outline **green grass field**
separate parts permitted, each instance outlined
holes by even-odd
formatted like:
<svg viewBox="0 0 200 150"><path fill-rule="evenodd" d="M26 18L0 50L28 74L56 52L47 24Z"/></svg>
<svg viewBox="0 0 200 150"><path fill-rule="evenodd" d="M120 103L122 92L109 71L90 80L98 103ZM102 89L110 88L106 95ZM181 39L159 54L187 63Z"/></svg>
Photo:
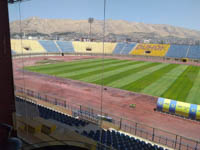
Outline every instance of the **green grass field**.
<svg viewBox="0 0 200 150"><path fill-rule="evenodd" d="M200 97L200 67L194 66L174 64L137 61L124 60L112 59L104 59L104 67L102 67L102 59L89 59L87 60L83 60L68 62L61 62L53 64L32 66L26 67L25 66L25 70L36 72L43 74L53 75L59 77L65 78L69 78L74 80L78 80L95 84L102 84L108 86L150 95L163 97L196 104L200 104L200 100L197 99ZM101 81L103 76L103 82Z"/></svg>

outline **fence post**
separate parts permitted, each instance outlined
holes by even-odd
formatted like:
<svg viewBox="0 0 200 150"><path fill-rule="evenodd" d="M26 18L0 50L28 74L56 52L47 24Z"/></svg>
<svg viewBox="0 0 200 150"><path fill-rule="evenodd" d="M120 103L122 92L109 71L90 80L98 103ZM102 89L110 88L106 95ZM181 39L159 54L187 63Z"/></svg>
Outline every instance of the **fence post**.
<svg viewBox="0 0 200 150"><path fill-rule="evenodd" d="M153 128L152 141L154 141L155 129L156 128Z"/></svg>
<svg viewBox="0 0 200 150"><path fill-rule="evenodd" d="M136 122L135 129L135 136L137 133L137 124Z"/></svg>
<svg viewBox="0 0 200 150"><path fill-rule="evenodd" d="M55 105L57 105L57 99L55 99Z"/></svg>
<svg viewBox="0 0 200 150"><path fill-rule="evenodd" d="M66 109L66 101L64 101L64 106Z"/></svg>
<svg viewBox="0 0 200 150"><path fill-rule="evenodd" d="M176 150L176 146L178 135L176 135L175 145L174 147Z"/></svg>
<svg viewBox="0 0 200 150"><path fill-rule="evenodd" d="M93 112L93 108L91 108L91 109L92 118L94 113Z"/></svg>
<svg viewBox="0 0 200 150"><path fill-rule="evenodd" d="M180 141L179 146L179 150L181 150L181 146L182 136L180 136Z"/></svg>
<svg viewBox="0 0 200 150"><path fill-rule="evenodd" d="M197 150L198 146L198 140L196 143L195 150Z"/></svg>
<svg viewBox="0 0 200 150"><path fill-rule="evenodd" d="M148 132L146 132L146 139L148 139Z"/></svg>
<svg viewBox="0 0 200 150"><path fill-rule="evenodd" d="M82 113L82 106L80 104L80 113Z"/></svg>
<svg viewBox="0 0 200 150"><path fill-rule="evenodd" d="M120 128L121 130L122 122L122 118L120 118Z"/></svg>
<svg viewBox="0 0 200 150"><path fill-rule="evenodd" d="M40 99L40 94L38 92L38 99Z"/></svg>

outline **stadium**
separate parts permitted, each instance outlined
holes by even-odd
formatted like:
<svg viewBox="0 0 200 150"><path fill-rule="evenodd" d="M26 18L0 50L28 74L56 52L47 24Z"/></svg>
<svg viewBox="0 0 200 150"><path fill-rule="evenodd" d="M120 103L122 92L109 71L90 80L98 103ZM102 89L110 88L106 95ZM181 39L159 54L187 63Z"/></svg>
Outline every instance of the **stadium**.
<svg viewBox="0 0 200 150"><path fill-rule="evenodd" d="M44 149L57 149L80 149L99 150L103 149L126 150L165 150L169 149L188 150L200 150L200 100L199 102L200 76L200 45L184 44L166 44L130 42L84 41L48 40L19 39L9 38L7 40L10 46L10 58L13 68L13 83L8 79L3 79L13 85L14 92L11 104L15 106L15 109L11 111L11 123L5 119L1 119L0 123L6 123L13 126L13 130L18 134L14 136L21 140L23 150L33 149L37 150ZM1 41L1 45L6 44ZM2 108L8 105L2 105Z"/></svg>

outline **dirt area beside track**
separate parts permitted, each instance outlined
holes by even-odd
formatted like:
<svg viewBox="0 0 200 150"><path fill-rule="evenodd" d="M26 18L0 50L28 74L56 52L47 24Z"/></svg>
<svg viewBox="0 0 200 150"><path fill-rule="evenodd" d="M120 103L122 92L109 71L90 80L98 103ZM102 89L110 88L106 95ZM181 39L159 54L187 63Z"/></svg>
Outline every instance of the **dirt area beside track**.
<svg viewBox="0 0 200 150"><path fill-rule="evenodd" d="M200 122L190 120L175 116L154 111L154 109L156 106L157 98L155 97L139 94L136 93L118 89L106 87L108 89L103 91L103 111L111 114L151 126L157 128L158 128L180 135L198 140L200 139ZM41 57L23 58L23 64L21 57L13 60L14 75L14 79L15 85L27 88L32 90L62 98L66 99L67 103L76 103L78 104L92 107L96 109L100 109L101 105L101 86L68 79L59 78L46 75L40 75L36 73L24 72L20 70L21 67L29 65L34 65L37 61L45 59L55 59L59 60L68 61L83 59L94 58L98 58L102 56L63 56L65 57L57 56L51 56L49 57L45 56ZM136 108L130 108L129 105L132 104L136 104ZM137 58L130 58L128 56L127 59L136 60L142 60ZM114 58L125 59L126 57L116 57Z"/></svg>

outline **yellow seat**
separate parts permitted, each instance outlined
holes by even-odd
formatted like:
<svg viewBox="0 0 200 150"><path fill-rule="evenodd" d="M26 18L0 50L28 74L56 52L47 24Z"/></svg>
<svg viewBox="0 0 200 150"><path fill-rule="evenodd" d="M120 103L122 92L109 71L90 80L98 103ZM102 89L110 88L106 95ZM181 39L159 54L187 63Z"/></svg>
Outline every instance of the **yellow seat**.
<svg viewBox="0 0 200 150"><path fill-rule="evenodd" d="M18 125L16 125L20 128L19 129L23 130L28 131L28 133L32 134L39 133L41 130L42 124L40 122L36 122L36 121L30 119L26 119L20 116L16 116L16 120Z"/></svg>
<svg viewBox="0 0 200 150"><path fill-rule="evenodd" d="M21 53L25 54L38 53L46 53L46 51L40 44L37 40L23 40L11 39L11 49L18 54L23 54Z"/></svg>
<svg viewBox="0 0 200 150"><path fill-rule="evenodd" d="M103 52L103 43L101 42L72 42L73 46L74 46L75 52L80 53L97 53L102 54ZM116 44L117 43L113 43L105 42L104 45L104 53L107 54L112 54L113 50L114 51Z"/></svg>
<svg viewBox="0 0 200 150"><path fill-rule="evenodd" d="M41 123L42 127L41 128L41 132L46 134L50 134L54 132L56 129L56 125L50 121L48 120L46 120L40 117L38 117L33 120L40 123Z"/></svg>
<svg viewBox="0 0 200 150"><path fill-rule="evenodd" d="M169 44L137 44L137 45L134 49L130 54L135 55L151 56L155 56L164 57L168 50L170 46Z"/></svg>

